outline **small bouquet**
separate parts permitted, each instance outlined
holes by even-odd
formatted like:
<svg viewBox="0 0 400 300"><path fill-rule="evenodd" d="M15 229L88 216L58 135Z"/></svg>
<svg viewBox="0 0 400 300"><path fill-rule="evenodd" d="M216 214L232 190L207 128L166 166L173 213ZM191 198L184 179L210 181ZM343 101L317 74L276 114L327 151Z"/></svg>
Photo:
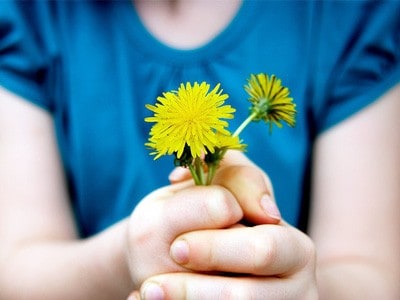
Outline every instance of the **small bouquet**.
<svg viewBox="0 0 400 300"><path fill-rule="evenodd" d="M158 97L155 105L146 104L146 108L153 112L153 116L145 118L146 122L154 123L150 131L150 136L148 141L145 145L152 150L151 155L155 155L154 160L164 155L175 155L175 166L188 167L196 185L210 185L219 165L228 149L244 150L246 146L238 136L248 124L253 121L257 122L262 120L269 124L270 133L274 124L282 128L282 121L287 123L291 127L295 127L296 106L291 98L289 89L281 85L281 80L274 75L270 76L262 73L256 75L251 75L243 89L248 93L251 105L249 109L249 115L237 129L232 133L227 129L228 125L227 119L233 119L235 109L229 105L224 105L225 101L229 96L224 94L218 83L210 92L210 85L205 82L181 84L177 91L169 91Z"/></svg>

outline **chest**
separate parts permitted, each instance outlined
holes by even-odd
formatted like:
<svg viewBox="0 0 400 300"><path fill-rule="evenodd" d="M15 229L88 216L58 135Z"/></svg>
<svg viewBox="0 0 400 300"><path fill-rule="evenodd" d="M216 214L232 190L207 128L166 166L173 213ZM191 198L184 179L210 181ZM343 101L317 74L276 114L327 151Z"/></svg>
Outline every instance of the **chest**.
<svg viewBox="0 0 400 300"><path fill-rule="evenodd" d="M162 43L178 49L192 49L204 45L216 36L226 28L239 11L241 4L241 0L232 0L212 1L208 0L180 1L139 1L132 1L141 21L149 32Z"/></svg>
<svg viewBox="0 0 400 300"><path fill-rule="evenodd" d="M297 207L302 185L300 179L304 170L310 146L306 132L306 76L302 76L307 69L307 47L301 47L303 42L297 38L297 33L308 32L306 28L292 24L292 35L282 40L282 35L288 28L277 29L270 26L270 22L258 22L253 18L254 8L250 6L244 7L230 24L210 42L197 49L185 50L168 47L149 33L140 14L135 14L124 6L115 5L113 13L105 19L100 13L90 19L83 14L78 21L87 24L65 37L63 58L65 83L63 99L58 107L60 141L70 173L71 181L80 194L76 196L77 202L95 206L89 200L102 198L117 199L131 209L132 199L138 201L149 192L167 183L167 175L173 167L172 160L154 162L144 144L148 139L149 125L143 121L149 114L143 106L147 103L152 104L162 92L177 88L181 82L207 81L213 86L218 83L230 97L227 103L238 109L232 124L232 131L246 118L249 105L243 87L250 73L265 72L279 76L285 85L289 86L298 106L300 119L294 130L286 128L269 135L266 124L254 124L243 135L244 142L249 145L247 155L270 174L274 181L277 197L286 203ZM294 222L298 209L288 209L285 218ZM92 211L84 206L81 211ZM283 15L288 19L292 19L291 15Z"/></svg>

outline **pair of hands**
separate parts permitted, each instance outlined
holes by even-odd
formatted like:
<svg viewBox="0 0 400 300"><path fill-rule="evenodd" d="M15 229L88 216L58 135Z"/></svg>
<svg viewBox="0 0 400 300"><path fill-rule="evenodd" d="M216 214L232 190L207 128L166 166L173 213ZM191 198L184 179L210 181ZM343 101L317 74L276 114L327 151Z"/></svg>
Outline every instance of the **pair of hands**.
<svg viewBox="0 0 400 300"><path fill-rule="evenodd" d="M272 186L265 174L240 153L231 152L226 157L215 178L212 186L193 186L186 173L179 174L175 172L171 179L174 184L157 190L149 195L139 204L130 217L128 233L128 262L132 279L137 290L130 295L131 299L317 299L315 275L315 253L313 244L307 236L282 221L273 198Z"/></svg>

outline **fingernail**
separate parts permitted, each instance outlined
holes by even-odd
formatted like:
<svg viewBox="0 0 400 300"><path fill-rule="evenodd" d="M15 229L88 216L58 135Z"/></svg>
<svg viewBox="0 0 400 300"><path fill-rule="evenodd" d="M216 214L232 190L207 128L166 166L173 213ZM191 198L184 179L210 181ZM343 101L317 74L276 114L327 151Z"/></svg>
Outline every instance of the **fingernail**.
<svg viewBox="0 0 400 300"><path fill-rule="evenodd" d="M179 264L186 264L189 260L189 247L188 243L184 240L180 240L176 241L171 245L170 254L174 261L178 263Z"/></svg>
<svg viewBox="0 0 400 300"><path fill-rule="evenodd" d="M270 196L266 194L264 194L261 199L261 205L265 212L271 217L275 219L279 220L281 219L281 215L277 206Z"/></svg>
<svg viewBox="0 0 400 300"><path fill-rule="evenodd" d="M143 299L148 300L161 300L165 299L165 295L163 290L159 284L153 282L149 282L147 283L146 283L143 289Z"/></svg>

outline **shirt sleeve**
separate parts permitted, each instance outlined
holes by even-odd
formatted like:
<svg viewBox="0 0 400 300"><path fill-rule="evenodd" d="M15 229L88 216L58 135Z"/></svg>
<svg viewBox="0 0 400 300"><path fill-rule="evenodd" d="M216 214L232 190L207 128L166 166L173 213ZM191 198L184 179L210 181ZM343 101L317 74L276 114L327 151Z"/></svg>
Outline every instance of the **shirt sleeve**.
<svg viewBox="0 0 400 300"><path fill-rule="evenodd" d="M36 3L33 1L9 1L5 0L0 2L0 85L39 106L50 111L53 109L52 101L52 95L56 88L55 48L51 41L50 13L46 5L46 1Z"/></svg>
<svg viewBox="0 0 400 300"><path fill-rule="evenodd" d="M391 88L400 82L400 2L394 1L350 2L345 1L338 4L334 2L330 4L340 6L329 7L329 24L324 24L324 35L338 35L332 39L333 49L337 50L337 56L333 59L328 57L331 53L329 47L325 47L322 55L324 62L319 64L325 67L329 59L331 64L330 72L325 85L321 85L326 89L318 95L324 94L323 105L314 105L318 108L317 130L321 132L333 126L378 99ZM322 68L318 71L323 72L327 69Z"/></svg>

